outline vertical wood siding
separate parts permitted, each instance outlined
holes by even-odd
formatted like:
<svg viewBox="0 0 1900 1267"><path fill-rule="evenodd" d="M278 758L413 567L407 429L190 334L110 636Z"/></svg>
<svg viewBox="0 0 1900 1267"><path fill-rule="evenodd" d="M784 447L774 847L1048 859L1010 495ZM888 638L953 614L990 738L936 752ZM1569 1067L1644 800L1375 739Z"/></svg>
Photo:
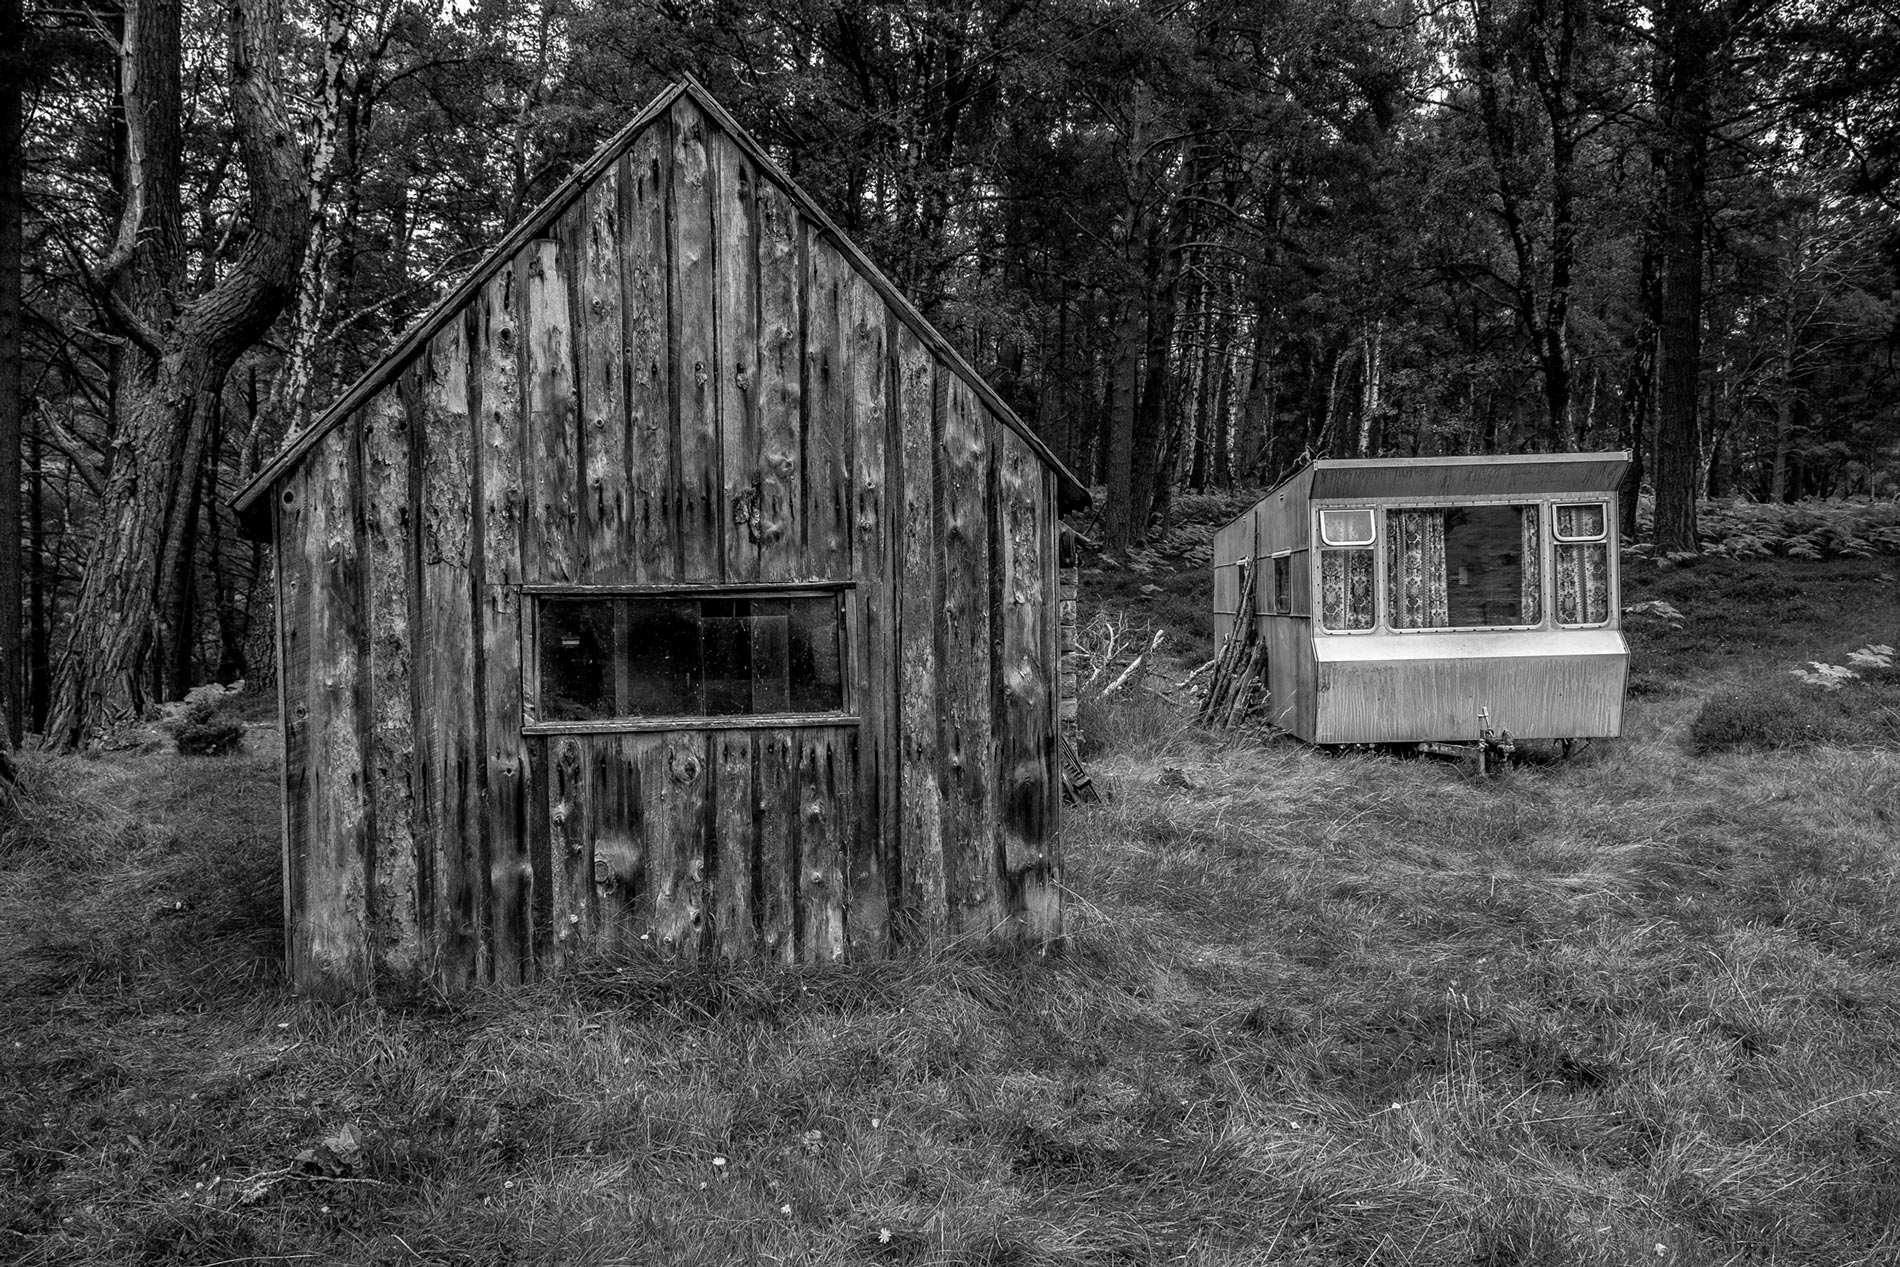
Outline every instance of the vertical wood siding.
<svg viewBox="0 0 1900 1267"><path fill-rule="evenodd" d="M902 517L894 529L902 535L895 582L899 594L897 643L900 678L898 698L900 887L906 910L921 937L938 937L948 929L949 905L944 847L943 794L939 755L941 618L943 578L938 566L938 470L936 460L938 363L907 327L898 328L896 361Z"/></svg>
<svg viewBox="0 0 1900 1267"><path fill-rule="evenodd" d="M337 995L365 989L372 973L368 934L369 807L360 717L365 692L359 691L361 637L367 632L355 508L360 504L359 427L359 418L329 434L311 453L287 488L292 496L301 551L286 560L285 585L289 608L304 615L307 641L291 644L292 663L302 670L302 680L291 685L293 720L300 731L287 745L286 770L300 812L289 820L289 869L294 904L288 938L292 962L308 966L312 992Z"/></svg>
<svg viewBox="0 0 1900 1267"><path fill-rule="evenodd" d="M379 974L456 988L480 980L511 981L591 952L814 962L881 955L906 938L1003 931L1045 942L1060 934L1055 478L742 146L683 97L582 190L542 238L528 242L344 429L312 450L276 493L286 737L286 896L296 979L341 994ZM534 585L768 584L831 581L842 588L849 724L532 735Z"/></svg>
<svg viewBox="0 0 1900 1267"><path fill-rule="evenodd" d="M476 540L472 491L475 481L466 356L461 325L451 323L401 378L414 449L420 456L418 524L420 565L416 583L425 620L427 654L415 660L421 815L435 882L435 923L445 982L459 985L466 974L486 978L495 960L493 925L494 886L488 859L482 790L484 781L481 682L475 675L475 590L470 557Z"/></svg>
<svg viewBox="0 0 1900 1267"><path fill-rule="evenodd" d="M882 298L855 272L846 275L840 296L844 418L851 445L849 504L853 573L859 578L853 646L853 674L865 741L857 749L859 801L853 808L857 831L844 838L849 948L858 956L883 954L890 929L884 842L895 840L886 818L892 763L888 747L894 737L895 691L893 664L895 622L889 581L894 564L886 499L887 445L893 432L889 409L888 318Z"/></svg>
<svg viewBox="0 0 1900 1267"><path fill-rule="evenodd" d="M940 704L939 776L943 787L943 833L951 928L954 933L987 933L1000 923L995 807L992 783L995 739L990 620L991 543L989 518L992 441L990 417L961 378L940 374L938 381L943 398L938 456L941 472L936 567L942 577L941 639L939 656Z"/></svg>
<svg viewBox="0 0 1900 1267"><path fill-rule="evenodd" d="M672 112L670 291L672 410L677 459L677 512L674 540L679 553L679 577L686 581L722 580L721 460L719 447L714 245L712 239L713 181L709 150L709 125L697 108L682 100Z"/></svg>
<svg viewBox="0 0 1900 1267"><path fill-rule="evenodd" d="M381 970L405 981L414 981L422 968L418 862L414 833L414 787L415 745L410 588L414 544L409 514L410 422L397 392L389 388L372 399L363 411L362 435L369 609L369 771L372 807L373 858L370 911L373 958Z"/></svg>

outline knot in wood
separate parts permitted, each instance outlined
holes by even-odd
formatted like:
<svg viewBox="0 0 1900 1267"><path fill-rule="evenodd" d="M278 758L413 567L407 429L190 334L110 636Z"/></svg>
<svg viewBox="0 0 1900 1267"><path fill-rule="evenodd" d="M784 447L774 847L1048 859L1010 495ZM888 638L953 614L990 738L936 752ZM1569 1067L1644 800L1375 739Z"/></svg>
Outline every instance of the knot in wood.
<svg viewBox="0 0 1900 1267"><path fill-rule="evenodd" d="M701 768L700 758L694 753L683 750L676 750L670 754L669 761L670 774L674 781L684 784L691 783L698 778Z"/></svg>

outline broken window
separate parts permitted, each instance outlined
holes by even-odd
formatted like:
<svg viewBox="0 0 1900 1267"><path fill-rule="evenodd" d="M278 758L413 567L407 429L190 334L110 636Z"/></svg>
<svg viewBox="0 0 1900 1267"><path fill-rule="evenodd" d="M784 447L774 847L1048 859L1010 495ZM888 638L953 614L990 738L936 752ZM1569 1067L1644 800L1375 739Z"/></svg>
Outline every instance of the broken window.
<svg viewBox="0 0 1900 1267"><path fill-rule="evenodd" d="M594 597L545 596L538 600L539 720L546 722L672 717L757 715L838 712L844 707L841 637L843 594L833 591L809 595L637 595Z"/></svg>

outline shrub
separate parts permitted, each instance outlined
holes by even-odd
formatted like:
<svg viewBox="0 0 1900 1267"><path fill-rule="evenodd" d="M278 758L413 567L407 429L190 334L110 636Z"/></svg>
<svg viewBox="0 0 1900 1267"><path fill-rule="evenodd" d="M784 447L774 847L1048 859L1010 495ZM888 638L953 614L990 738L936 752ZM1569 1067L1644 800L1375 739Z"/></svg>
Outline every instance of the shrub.
<svg viewBox="0 0 1900 1267"><path fill-rule="evenodd" d="M175 730L176 743L180 754L212 756L229 754L237 751L244 734L244 724L230 713L222 702L200 701L190 705Z"/></svg>
<svg viewBox="0 0 1900 1267"><path fill-rule="evenodd" d="M1831 693L1790 680L1785 683L1773 680L1718 692L1706 701L1690 726L1691 745L1696 753L1790 750L1841 742L1852 737L1841 700Z"/></svg>

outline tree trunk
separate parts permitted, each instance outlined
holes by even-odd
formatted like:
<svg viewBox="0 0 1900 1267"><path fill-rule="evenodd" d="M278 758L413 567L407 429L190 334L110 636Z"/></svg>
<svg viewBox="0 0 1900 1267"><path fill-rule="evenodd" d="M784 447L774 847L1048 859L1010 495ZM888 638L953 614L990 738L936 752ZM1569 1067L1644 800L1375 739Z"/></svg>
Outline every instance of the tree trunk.
<svg viewBox="0 0 1900 1267"><path fill-rule="evenodd" d="M19 745L25 731L22 628L22 362L21 321L23 229L22 160L24 115L22 50L25 32L20 0L0 0L0 117L0 750Z"/></svg>
<svg viewBox="0 0 1900 1267"><path fill-rule="evenodd" d="M141 670L156 633L175 645L177 630L153 629L181 575L183 524L195 492L220 386L239 355L261 337L291 298L309 231L304 170L297 135L278 94L277 8L271 0L230 0L227 11L233 121L249 186L251 226L238 255L215 288L181 305L170 285L183 260L174 225L182 96L178 90L179 14L171 0L136 0L128 11L120 80L129 131L126 203L115 251L102 272L115 291L106 300L130 336L102 505L108 515L88 553L79 593L57 667L45 742L65 747L100 735L141 710ZM168 198L174 219L170 235L162 231Z"/></svg>
<svg viewBox="0 0 1900 1267"><path fill-rule="evenodd" d="M1696 513L1700 469L1698 423L1706 166L1710 130L1710 20L1692 0L1668 0L1664 5L1659 77L1661 198L1657 223L1661 261L1657 359L1657 433L1655 451L1655 540L1659 554L1699 552Z"/></svg>

